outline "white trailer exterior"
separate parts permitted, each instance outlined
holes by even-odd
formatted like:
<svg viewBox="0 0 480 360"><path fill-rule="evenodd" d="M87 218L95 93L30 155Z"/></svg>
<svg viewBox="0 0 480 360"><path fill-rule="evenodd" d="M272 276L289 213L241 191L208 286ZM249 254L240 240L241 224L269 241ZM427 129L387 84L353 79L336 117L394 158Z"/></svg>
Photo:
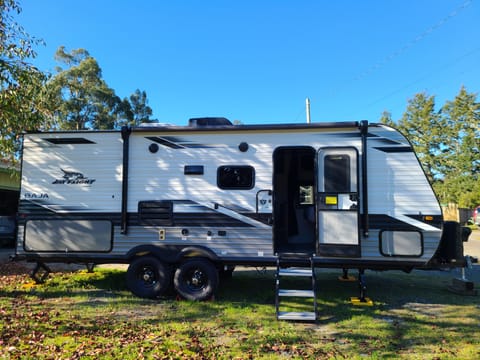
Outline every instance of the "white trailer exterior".
<svg viewBox="0 0 480 360"><path fill-rule="evenodd" d="M127 281L133 292L140 296L157 297L174 279L176 290L188 298L200 299L210 296L216 285L216 271L239 264L257 266L274 265L279 254L311 255L315 266L364 269L409 269L451 264L460 265L463 258L462 240L457 229L445 231L440 206L409 142L396 130L382 124L358 122L275 125L231 125L226 120L196 119L186 127L167 126L124 128L120 131L52 132L25 134L23 139L22 178L18 222L17 258L39 262L128 263ZM201 290L188 285L200 282L198 268L203 269L202 276L215 278L211 288Z"/></svg>

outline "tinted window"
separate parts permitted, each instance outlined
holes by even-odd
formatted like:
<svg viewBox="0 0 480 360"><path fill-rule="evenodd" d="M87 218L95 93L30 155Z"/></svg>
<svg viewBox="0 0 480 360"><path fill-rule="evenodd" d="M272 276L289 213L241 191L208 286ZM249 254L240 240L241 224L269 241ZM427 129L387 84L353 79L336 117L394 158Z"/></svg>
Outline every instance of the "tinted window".
<svg viewBox="0 0 480 360"><path fill-rule="evenodd" d="M254 168L250 166L220 166L217 171L217 183L219 188L224 189L249 189L253 188L254 184Z"/></svg>
<svg viewBox="0 0 480 360"><path fill-rule="evenodd" d="M350 192L351 187L350 184L350 157L347 155L327 155L324 159L324 166L325 188L325 192Z"/></svg>

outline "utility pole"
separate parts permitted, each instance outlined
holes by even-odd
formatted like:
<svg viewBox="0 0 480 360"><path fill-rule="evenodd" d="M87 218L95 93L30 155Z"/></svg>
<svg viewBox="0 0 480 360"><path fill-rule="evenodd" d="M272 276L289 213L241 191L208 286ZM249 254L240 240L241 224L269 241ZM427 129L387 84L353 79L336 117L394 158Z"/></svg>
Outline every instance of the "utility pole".
<svg viewBox="0 0 480 360"><path fill-rule="evenodd" d="M312 123L311 122L310 111L310 100L307 96L306 101L306 119L308 124Z"/></svg>

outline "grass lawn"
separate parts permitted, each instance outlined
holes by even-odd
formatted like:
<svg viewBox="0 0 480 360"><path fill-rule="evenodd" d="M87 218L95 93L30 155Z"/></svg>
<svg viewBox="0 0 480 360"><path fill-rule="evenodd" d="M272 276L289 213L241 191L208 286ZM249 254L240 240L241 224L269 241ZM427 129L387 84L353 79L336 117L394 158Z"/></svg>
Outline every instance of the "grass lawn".
<svg viewBox="0 0 480 360"><path fill-rule="evenodd" d="M374 307L353 307L347 299L358 294L357 283L338 282L339 270L318 270L319 320L315 323L278 322L275 318L273 271L240 270L235 272L232 278L223 282L214 301L204 302L179 301L172 296L154 301L137 298L126 289L124 271L112 269L96 269L94 273L83 271L52 274L44 285L29 286L29 277L19 271L9 272L6 264L0 278L0 359L95 359L99 358L126 359L329 359L480 359L480 302L478 296L461 296L450 293L446 289L452 278L460 273L420 272L406 274L399 272L367 272L368 295L374 300ZM475 265L474 275L478 276L480 265Z"/></svg>

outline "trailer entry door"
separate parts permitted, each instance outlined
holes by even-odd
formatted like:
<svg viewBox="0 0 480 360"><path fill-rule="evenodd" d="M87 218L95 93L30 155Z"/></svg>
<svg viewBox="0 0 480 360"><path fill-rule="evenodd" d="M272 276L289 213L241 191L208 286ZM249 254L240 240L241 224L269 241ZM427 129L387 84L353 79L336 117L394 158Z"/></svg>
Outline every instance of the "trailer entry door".
<svg viewBox="0 0 480 360"><path fill-rule="evenodd" d="M359 240L358 171L358 154L356 148L346 147L334 147L330 148L323 148L318 151L317 161L318 177L317 211L318 247L318 255L330 257L357 257L361 256Z"/></svg>
<svg viewBox="0 0 480 360"><path fill-rule="evenodd" d="M304 146L300 147L278 147L273 154L273 242L275 253L308 254L315 254L317 240L315 228L316 217L315 210L316 181L315 176L315 160L316 150L311 147Z"/></svg>

